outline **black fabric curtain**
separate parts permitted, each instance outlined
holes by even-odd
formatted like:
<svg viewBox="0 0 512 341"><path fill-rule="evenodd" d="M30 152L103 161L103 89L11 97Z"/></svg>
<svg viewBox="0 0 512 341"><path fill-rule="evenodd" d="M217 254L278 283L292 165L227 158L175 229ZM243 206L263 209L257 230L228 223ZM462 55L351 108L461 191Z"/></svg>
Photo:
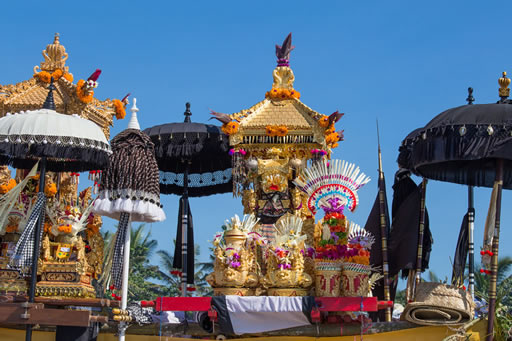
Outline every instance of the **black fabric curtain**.
<svg viewBox="0 0 512 341"><path fill-rule="evenodd" d="M397 275L402 269L402 277L406 278L410 270L416 269L419 227L421 198L421 188L414 183L407 171L399 170L395 177L395 182L393 186L394 194L392 207L393 211L392 225L389 238L389 277ZM425 224L423 244L422 265L422 271L428 268L433 241L429 225L428 211L425 209Z"/></svg>
<svg viewBox="0 0 512 341"><path fill-rule="evenodd" d="M179 269L183 270L182 249L182 233L184 227L182 221L182 217L184 212L185 200L188 207L188 216L187 239L187 284L194 284L194 275L195 271L194 266L194 261L195 255L194 248L193 221L190 206L188 199L182 196L179 202L179 209L176 240L173 261L173 266L175 269Z"/></svg>
<svg viewBox="0 0 512 341"><path fill-rule="evenodd" d="M464 274L469 247L469 242L468 213L466 213L463 218L462 224L461 225L454 257L452 276L452 284L454 285L461 286L464 281Z"/></svg>

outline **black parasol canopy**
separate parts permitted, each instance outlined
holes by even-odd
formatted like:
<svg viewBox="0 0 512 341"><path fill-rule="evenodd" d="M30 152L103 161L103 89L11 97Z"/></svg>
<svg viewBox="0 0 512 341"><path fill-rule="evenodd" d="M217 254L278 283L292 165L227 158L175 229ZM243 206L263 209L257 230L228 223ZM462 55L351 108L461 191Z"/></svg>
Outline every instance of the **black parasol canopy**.
<svg viewBox="0 0 512 341"><path fill-rule="evenodd" d="M229 153L229 137L223 133L220 127L208 124L190 122L190 104L186 103L185 122L164 124L145 129L144 131L151 139L155 145L155 153L160 171L160 192L166 194L183 194L184 188L184 172L188 171L188 197L200 197L215 194L232 192L231 163L231 157Z"/></svg>
<svg viewBox="0 0 512 341"><path fill-rule="evenodd" d="M512 103L501 101L495 104L480 104L459 106L445 111L434 118L425 126L412 132L402 143L399 152L398 162L404 167L425 178L474 186L492 187L495 181L496 167L496 159L504 159L504 167L503 188L512 189Z"/></svg>

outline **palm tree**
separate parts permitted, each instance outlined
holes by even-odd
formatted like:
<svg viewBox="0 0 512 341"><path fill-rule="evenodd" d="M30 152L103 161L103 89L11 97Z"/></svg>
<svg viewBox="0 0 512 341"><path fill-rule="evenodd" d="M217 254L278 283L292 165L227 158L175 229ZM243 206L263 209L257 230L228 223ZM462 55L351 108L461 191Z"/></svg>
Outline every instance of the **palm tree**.
<svg viewBox="0 0 512 341"><path fill-rule="evenodd" d="M180 277L171 273L173 269L173 255L168 251L164 250L160 250L156 252L160 256L161 262L161 269L159 272L162 280L167 283L166 296L178 296L181 294L180 289ZM197 269L194 275L194 279L196 290L195 295L200 296L207 296L213 292L205 280L206 276L209 272L204 272L202 264L197 262L197 258L200 254L200 249L197 244L194 249L196 268Z"/></svg>
<svg viewBox="0 0 512 341"><path fill-rule="evenodd" d="M130 250L130 262L128 284L128 301L150 300L161 295L163 286L153 282L152 279L161 279L158 267L150 264L150 258L155 251L157 245L157 241L151 238L151 230L146 233L144 224L142 224L131 230L130 239L131 237ZM110 281L111 270L115 241L115 234L107 232L103 234L105 243L104 246L104 255L103 274L99 281L103 288L104 296L109 297L112 293L106 289Z"/></svg>
<svg viewBox="0 0 512 341"><path fill-rule="evenodd" d="M475 294L479 297L487 301L490 282L490 276L486 274L477 271L474 275L475 277ZM503 257L498 260L497 284L498 290L500 287L502 282L507 279L507 275L512 269L512 257ZM481 268L482 267L476 264L475 269Z"/></svg>

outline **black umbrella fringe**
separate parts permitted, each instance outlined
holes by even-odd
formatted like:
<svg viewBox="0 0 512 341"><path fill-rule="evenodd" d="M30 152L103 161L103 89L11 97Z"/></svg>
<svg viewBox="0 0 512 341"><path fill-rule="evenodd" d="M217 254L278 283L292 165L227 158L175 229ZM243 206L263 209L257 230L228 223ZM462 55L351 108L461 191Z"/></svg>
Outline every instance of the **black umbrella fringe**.
<svg viewBox="0 0 512 341"><path fill-rule="evenodd" d="M113 153L110 158L110 166L102 175L100 187L100 191L107 191L113 195L117 194L121 190L127 192L138 193L144 197L131 198L138 200L153 200L159 197L160 192L159 187L159 172L154 153L154 145L150 138L138 129L126 129L117 135L111 142ZM113 200L118 198L111 197ZM160 205L159 201L155 204Z"/></svg>
<svg viewBox="0 0 512 341"><path fill-rule="evenodd" d="M47 170L55 172L80 172L94 170L102 170L107 168L109 164L109 158L110 152L108 151L82 146L74 146L58 144L22 144L6 142L0 142L0 164L9 165L15 168L22 169L31 169L37 161L42 157L47 157Z"/></svg>
<svg viewBox="0 0 512 341"><path fill-rule="evenodd" d="M495 175L495 159L504 159L504 188L512 189L512 126L493 126L492 134L489 134L488 125L455 125L431 128L426 130L419 129L405 139L399 149L398 163L403 167L409 169L417 175L431 179L475 186L493 187ZM460 131L463 126L466 132L462 135Z"/></svg>
<svg viewBox="0 0 512 341"><path fill-rule="evenodd" d="M226 183L209 186L201 187L188 187L188 197L201 197L216 194L231 193L233 189L233 183L232 179ZM164 194L168 194L183 195L183 187L173 184L164 184L160 183L160 192Z"/></svg>

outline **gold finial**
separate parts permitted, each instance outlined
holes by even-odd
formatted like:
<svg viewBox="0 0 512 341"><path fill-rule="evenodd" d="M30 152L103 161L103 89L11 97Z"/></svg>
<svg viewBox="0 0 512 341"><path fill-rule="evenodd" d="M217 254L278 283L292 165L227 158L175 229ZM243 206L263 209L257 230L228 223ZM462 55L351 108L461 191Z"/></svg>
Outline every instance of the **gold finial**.
<svg viewBox="0 0 512 341"><path fill-rule="evenodd" d="M42 51L42 53L44 60L40 65L41 70L51 72L55 71L57 69L67 72L69 70L65 65L68 55L65 50L64 46L60 44L60 34L55 32L54 40L52 44L48 44L45 50ZM39 67L35 66L35 73Z"/></svg>
<svg viewBox="0 0 512 341"><path fill-rule="evenodd" d="M510 85L511 81L511 79L505 76L508 74L504 71L502 74L502 77L499 78L498 82L500 86L499 92L499 96L502 97L509 97L510 93L510 89L507 87Z"/></svg>

